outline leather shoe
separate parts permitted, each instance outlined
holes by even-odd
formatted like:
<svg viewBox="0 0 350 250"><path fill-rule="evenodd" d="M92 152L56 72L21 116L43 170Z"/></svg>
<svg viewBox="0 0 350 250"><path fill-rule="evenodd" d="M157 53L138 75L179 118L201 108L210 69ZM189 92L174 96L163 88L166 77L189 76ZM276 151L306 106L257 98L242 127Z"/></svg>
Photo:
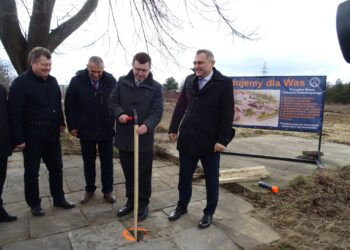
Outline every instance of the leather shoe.
<svg viewBox="0 0 350 250"><path fill-rule="evenodd" d="M65 200L63 200L59 202L55 202L54 200L53 206L55 207L59 207L64 209L68 209L75 208L75 204L69 202Z"/></svg>
<svg viewBox="0 0 350 250"><path fill-rule="evenodd" d="M140 222L144 220L148 217L148 207L146 206L140 206L138 212L138 221L140 221Z"/></svg>
<svg viewBox="0 0 350 250"><path fill-rule="evenodd" d="M45 214L44 210L42 209L41 205L39 205L31 207L31 212L33 216L44 216Z"/></svg>
<svg viewBox="0 0 350 250"><path fill-rule="evenodd" d="M121 217L128 214L129 213L133 210L133 204L131 202L127 202L125 205L118 210L117 215L119 217Z"/></svg>
<svg viewBox="0 0 350 250"><path fill-rule="evenodd" d="M0 222L9 222L17 220L17 217L16 216L12 216L7 213L5 209L1 206L0 207Z"/></svg>
<svg viewBox="0 0 350 250"><path fill-rule="evenodd" d="M94 193L89 192L85 192L80 201L81 204L85 204L86 203L91 199L94 194Z"/></svg>
<svg viewBox="0 0 350 250"><path fill-rule="evenodd" d="M198 225L199 228L203 229L209 227L211 225L213 218L213 216L211 215L203 215L203 216L199 222Z"/></svg>
<svg viewBox="0 0 350 250"><path fill-rule="evenodd" d="M115 195L114 197L112 194L113 193L105 193L104 195L104 199L110 203L115 203L116 201Z"/></svg>
<svg viewBox="0 0 350 250"><path fill-rule="evenodd" d="M176 207L170 214L168 218L170 221L174 221L180 218L181 216L182 215L186 213L187 213L187 208Z"/></svg>

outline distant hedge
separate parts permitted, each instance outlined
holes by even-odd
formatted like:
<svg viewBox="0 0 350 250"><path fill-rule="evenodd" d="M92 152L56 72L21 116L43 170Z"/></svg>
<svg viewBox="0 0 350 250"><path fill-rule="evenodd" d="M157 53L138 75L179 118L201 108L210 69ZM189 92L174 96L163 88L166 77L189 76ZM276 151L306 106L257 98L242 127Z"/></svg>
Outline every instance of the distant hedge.
<svg viewBox="0 0 350 250"><path fill-rule="evenodd" d="M344 83L340 80L337 80L335 84L334 85L328 84L327 83L326 92L326 103L330 103L349 104L350 102L350 83Z"/></svg>

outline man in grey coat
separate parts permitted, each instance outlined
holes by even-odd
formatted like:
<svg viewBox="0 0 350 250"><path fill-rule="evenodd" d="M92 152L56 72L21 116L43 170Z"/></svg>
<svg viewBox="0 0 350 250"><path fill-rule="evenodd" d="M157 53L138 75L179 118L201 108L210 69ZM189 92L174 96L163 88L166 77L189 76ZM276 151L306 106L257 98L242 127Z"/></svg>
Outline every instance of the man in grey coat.
<svg viewBox="0 0 350 250"><path fill-rule="evenodd" d="M9 215L3 207L3 201L1 197L4 183L6 178L7 166L8 156L12 154L12 149L10 133L10 128L8 120L7 107L7 91L5 87L0 83L0 222L8 222L17 220L17 217Z"/></svg>
<svg viewBox="0 0 350 250"><path fill-rule="evenodd" d="M116 121L116 128L115 147L119 149L120 160L126 182L125 182L127 202L117 213L118 217L124 216L133 210L134 190L134 158L133 123L127 119L133 115L133 109L137 110L139 127L137 131L139 138L139 206L138 216L140 221L144 220L148 215L148 206L151 193L151 185L154 141L154 131L161 119L163 111L162 86L158 82L154 80L151 71L151 57L147 54L142 52L136 54L133 59L132 64L133 69L125 76L120 77L116 86L113 90L110 97L109 107L112 114Z"/></svg>

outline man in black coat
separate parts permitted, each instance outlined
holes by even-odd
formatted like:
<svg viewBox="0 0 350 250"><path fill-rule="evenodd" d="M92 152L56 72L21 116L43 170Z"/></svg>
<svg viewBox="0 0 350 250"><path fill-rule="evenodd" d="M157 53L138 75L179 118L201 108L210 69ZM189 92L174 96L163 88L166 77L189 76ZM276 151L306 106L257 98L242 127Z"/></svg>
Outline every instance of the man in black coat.
<svg viewBox="0 0 350 250"><path fill-rule="evenodd" d="M194 74L189 75L186 79L176 106L174 112L169 129L169 139L173 142L177 141L177 148L179 152L180 167L178 188L179 190L179 200L175 209L169 216L169 220L173 221L178 219L183 214L187 212L187 207L190 201L192 192L192 178L198 162L200 160L203 167L205 178L207 198L207 206L203 211L204 215L199 222L198 227L205 228L211 225L214 213L218 203L219 189L219 172L220 152L223 152L232 138L233 106L234 108L233 97L232 81L214 68L215 61L212 52L208 50L198 50L194 60Z"/></svg>
<svg viewBox="0 0 350 250"><path fill-rule="evenodd" d="M101 166L101 173L102 191L104 195L104 199L113 204L116 200L112 194L113 188L113 150L114 124L114 119L110 117L107 105L107 100L112 90L117 83L115 78L110 74L104 70L104 64L102 58L93 55L89 60L85 70L78 71L71 81L67 90L65 98L65 111L69 133L80 139L81 148L84 165L84 172L86 184L84 194L80 201L83 204L89 201L93 195L96 189L95 181L96 175L96 168L95 164L97 153L96 146L98 146L99 155Z"/></svg>
<svg viewBox="0 0 350 250"><path fill-rule="evenodd" d="M125 182L127 202L123 207L118 210L117 217L123 216L133 211L134 189L134 135L133 122L128 122L128 117L133 115L133 109L137 110L139 127L136 132L139 136L139 205L138 216L140 221L144 220L148 215L148 206L151 193L151 186L154 139L154 131L161 119L163 111L162 86L158 82L154 80L151 71L151 57L147 54L142 52L136 54L133 59L132 64L133 69L125 76L120 77L117 85L114 89L110 97L110 102L109 106L112 113L116 120L116 128L115 147L119 149L120 162L123 170L126 182Z"/></svg>
<svg viewBox="0 0 350 250"><path fill-rule="evenodd" d="M3 202L2 198L1 198L6 177L8 156L10 156L12 152L11 138L10 133L10 129L8 121L7 106L7 91L5 87L0 83L0 222L8 222L17 220L17 217L9 215L3 207Z"/></svg>
<svg viewBox="0 0 350 250"><path fill-rule="evenodd" d="M74 208L76 205L67 202L64 196L63 185L63 167L60 140L60 132L65 130L65 126L61 102L61 92L56 79L49 74L51 70L51 53L47 49L40 47L35 47L29 54L29 60L30 68L14 80L10 88L8 102L10 123L13 136L13 142L16 148L23 151L24 167L25 200L31 208L31 211L34 216L43 216L45 213L41 206L41 200L39 196L39 184L38 179L41 158L45 164L49 172L50 192L53 198L53 206L67 209Z"/></svg>

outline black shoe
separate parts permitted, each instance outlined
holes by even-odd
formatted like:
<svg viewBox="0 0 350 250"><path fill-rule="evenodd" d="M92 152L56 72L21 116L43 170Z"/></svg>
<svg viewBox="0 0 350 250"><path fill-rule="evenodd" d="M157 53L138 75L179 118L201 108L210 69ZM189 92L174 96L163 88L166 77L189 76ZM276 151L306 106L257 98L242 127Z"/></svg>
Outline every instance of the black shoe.
<svg viewBox="0 0 350 250"><path fill-rule="evenodd" d="M55 202L54 200L53 205L55 207L60 207L64 209L68 209L75 208L75 204L71 203L67 202L69 201L63 200L59 202Z"/></svg>
<svg viewBox="0 0 350 250"><path fill-rule="evenodd" d="M213 218L213 216L211 215L203 215L203 216L199 222L198 225L199 228L203 229L209 227L211 225Z"/></svg>
<svg viewBox="0 0 350 250"><path fill-rule="evenodd" d="M17 220L17 217L16 216L12 216L7 213L5 209L1 206L0 207L0 222L9 222Z"/></svg>
<svg viewBox="0 0 350 250"><path fill-rule="evenodd" d="M182 215L186 213L187 213L187 208L182 208L177 206L170 214L168 218L170 221L174 221L180 218L181 216Z"/></svg>
<svg viewBox="0 0 350 250"><path fill-rule="evenodd" d="M117 215L119 217L121 217L130 213L133 209L133 204L131 202L127 202L125 205L118 210Z"/></svg>
<svg viewBox="0 0 350 250"><path fill-rule="evenodd" d="M140 222L144 220L148 217L148 207L146 206L140 206L138 212L138 221L140 221Z"/></svg>
<svg viewBox="0 0 350 250"><path fill-rule="evenodd" d="M32 207L31 208L31 212L33 216L44 216L45 214L44 210L42 209L41 205L37 205Z"/></svg>

